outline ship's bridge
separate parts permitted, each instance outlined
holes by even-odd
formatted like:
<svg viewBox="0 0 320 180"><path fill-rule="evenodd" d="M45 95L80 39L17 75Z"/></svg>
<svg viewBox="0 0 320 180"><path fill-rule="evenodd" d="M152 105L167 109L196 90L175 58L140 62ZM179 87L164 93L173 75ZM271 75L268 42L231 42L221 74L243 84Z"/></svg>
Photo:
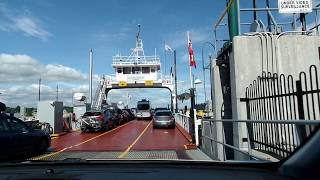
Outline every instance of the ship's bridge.
<svg viewBox="0 0 320 180"><path fill-rule="evenodd" d="M153 86L160 87L164 85L167 87L173 84L172 81L173 80L171 75L167 76L162 76L161 69L161 64L160 59L157 55L155 49L155 54L151 56L145 56L144 52L142 39L140 39L140 29L136 37L136 46L132 50L131 54L128 56L124 56L120 54L120 53L113 57L112 62L112 66L114 69L115 74L106 77L107 88L130 87Z"/></svg>
<svg viewBox="0 0 320 180"><path fill-rule="evenodd" d="M112 66L115 70L115 79L118 83L120 81L124 81L128 83L145 83L145 81L153 81L157 83L161 83L161 78L162 80L160 69L161 66L159 57L155 55L153 56L143 56L139 57L125 56L117 55L113 57Z"/></svg>

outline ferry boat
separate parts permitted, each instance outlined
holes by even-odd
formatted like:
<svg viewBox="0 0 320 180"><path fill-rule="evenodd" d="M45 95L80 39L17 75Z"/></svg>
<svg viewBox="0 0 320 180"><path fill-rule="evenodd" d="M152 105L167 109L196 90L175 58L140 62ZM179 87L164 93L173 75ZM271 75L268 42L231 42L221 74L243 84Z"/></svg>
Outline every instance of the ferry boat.
<svg viewBox="0 0 320 180"><path fill-rule="evenodd" d="M129 88L165 88L169 89L171 93L172 107L173 109L174 105L174 89L173 78L172 74L164 76L161 72L161 63L160 59L155 50L155 54L150 56L146 56L144 52L143 43L140 34L141 28L138 24L138 31L136 37L135 49L133 47L131 54L128 56L124 56L119 53L112 58L112 66L114 70L115 75L106 75L102 76L101 80L97 89L96 95L92 104L92 109L101 109L101 106L106 103L107 96L108 92L112 89Z"/></svg>

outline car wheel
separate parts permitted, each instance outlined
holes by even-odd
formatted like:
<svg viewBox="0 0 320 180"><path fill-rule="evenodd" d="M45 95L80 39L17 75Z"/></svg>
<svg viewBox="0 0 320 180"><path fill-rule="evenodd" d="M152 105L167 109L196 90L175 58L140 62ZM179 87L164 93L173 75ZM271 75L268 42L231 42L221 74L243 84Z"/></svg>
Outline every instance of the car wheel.
<svg viewBox="0 0 320 180"><path fill-rule="evenodd" d="M82 133L83 133L87 132L87 128L86 127L82 127L80 128Z"/></svg>
<svg viewBox="0 0 320 180"><path fill-rule="evenodd" d="M46 139L41 139L39 144L39 148L38 149L40 153L42 153L46 152L46 151L48 147L48 143Z"/></svg>
<svg viewBox="0 0 320 180"><path fill-rule="evenodd" d="M105 127L102 129L105 131L109 131L110 128L109 123L106 123Z"/></svg>

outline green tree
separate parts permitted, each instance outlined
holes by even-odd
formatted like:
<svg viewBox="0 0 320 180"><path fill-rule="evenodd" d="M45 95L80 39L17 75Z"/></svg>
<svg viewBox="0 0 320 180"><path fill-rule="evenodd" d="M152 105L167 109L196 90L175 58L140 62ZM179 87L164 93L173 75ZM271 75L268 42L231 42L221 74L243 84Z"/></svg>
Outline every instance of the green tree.
<svg viewBox="0 0 320 180"><path fill-rule="evenodd" d="M65 106L64 105L64 109L69 113L73 113L73 107Z"/></svg>
<svg viewBox="0 0 320 180"><path fill-rule="evenodd" d="M37 109L35 108L26 108L25 110L26 116L32 116L33 115L33 111Z"/></svg>

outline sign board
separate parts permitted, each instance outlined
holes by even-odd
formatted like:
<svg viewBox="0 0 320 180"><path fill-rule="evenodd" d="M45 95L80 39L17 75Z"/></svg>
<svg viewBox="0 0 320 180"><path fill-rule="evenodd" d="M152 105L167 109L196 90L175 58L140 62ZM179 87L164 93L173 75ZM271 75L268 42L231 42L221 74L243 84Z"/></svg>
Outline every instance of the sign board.
<svg viewBox="0 0 320 180"><path fill-rule="evenodd" d="M146 86L153 86L153 81L151 80L146 80L145 83Z"/></svg>
<svg viewBox="0 0 320 180"><path fill-rule="evenodd" d="M130 75L132 76L128 76L127 79L129 82L140 81L144 81L145 80L145 76L141 75Z"/></svg>
<svg viewBox="0 0 320 180"><path fill-rule="evenodd" d="M119 81L119 86L122 87L126 87L127 86L127 82L125 81Z"/></svg>
<svg viewBox="0 0 320 180"><path fill-rule="evenodd" d="M312 12L312 0L278 0L278 3L279 13L307 13Z"/></svg>

